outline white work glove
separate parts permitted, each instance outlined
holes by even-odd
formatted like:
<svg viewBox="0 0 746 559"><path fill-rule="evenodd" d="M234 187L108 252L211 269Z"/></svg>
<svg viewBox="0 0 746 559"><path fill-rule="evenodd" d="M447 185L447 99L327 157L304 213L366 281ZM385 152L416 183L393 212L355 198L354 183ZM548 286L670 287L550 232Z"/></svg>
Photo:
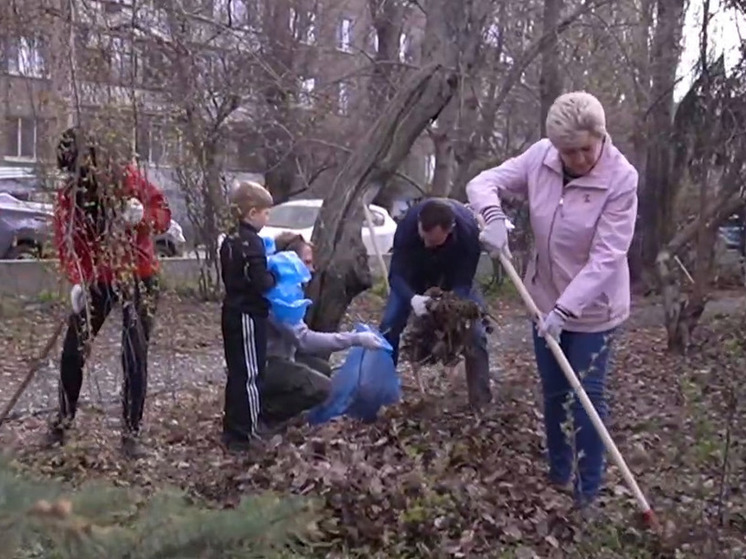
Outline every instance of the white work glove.
<svg viewBox="0 0 746 559"><path fill-rule="evenodd" d="M558 341L563 330L568 317L564 312L556 308L555 308L546 315L538 327L538 334L543 337L549 336Z"/></svg>
<svg viewBox="0 0 746 559"><path fill-rule="evenodd" d="M81 313L85 307L86 301L86 296L85 289L79 284L75 284L72 288L70 292L70 300L72 309L75 314Z"/></svg>
<svg viewBox="0 0 746 559"><path fill-rule="evenodd" d="M410 301L411 307L416 316L422 316L428 313L427 304L431 297L420 295L414 295Z"/></svg>
<svg viewBox="0 0 746 559"><path fill-rule="evenodd" d="M508 232L506 224L506 217L502 209L499 205L494 205L483 209L480 216L482 220L479 225L484 224L479 238L482 243L493 258L498 257L501 252L510 258L511 256L508 244Z"/></svg>
<svg viewBox="0 0 746 559"><path fill-rule="evenodd" d="M124 210L122 215L125 222L130 226L134 226L140 223L144 216L144 208L141 202L135 198L129 198L125 204Z"/></svg>
<svg viewBox="0 0 746 559"><path fill-rule="evenodd" d="M356 334L355 345L361 346L366 349L371 350L376 350L384 348L384 342L379 336L372 332L363 332Z"/></svg>

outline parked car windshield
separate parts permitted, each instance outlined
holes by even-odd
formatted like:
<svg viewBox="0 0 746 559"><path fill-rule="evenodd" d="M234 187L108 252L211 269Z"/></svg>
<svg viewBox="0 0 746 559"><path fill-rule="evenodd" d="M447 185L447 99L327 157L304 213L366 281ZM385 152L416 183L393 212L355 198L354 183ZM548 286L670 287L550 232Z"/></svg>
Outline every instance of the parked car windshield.
<svg viewBox="0 0 746 559"><path fill-rule="evenodd" d="M267 225L270 227L286 229L304 229L313 227L317 218L320 208L316 207L293 205L279 205L271 208L269 220Z"/></svg>

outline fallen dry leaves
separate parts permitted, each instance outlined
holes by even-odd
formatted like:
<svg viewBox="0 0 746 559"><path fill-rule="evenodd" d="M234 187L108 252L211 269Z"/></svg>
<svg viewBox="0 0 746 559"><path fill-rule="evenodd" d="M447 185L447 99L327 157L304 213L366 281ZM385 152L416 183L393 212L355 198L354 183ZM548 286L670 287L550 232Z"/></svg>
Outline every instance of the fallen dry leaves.
<svg viewBox="0 0 746 559"><path fill-rule="evenodd" d="M167 485L177 485L217 506L234 506L242 492L270 489L306 495L322 504L317 536L309 543L308 556L343 557L469 557L562 558L742 557L746 555L746 488L744 388L746 324L742 315L713 319L698 335L698 345L687 358L666 354L663 330L634 321L617 346L611 385L612 415L609 429L667 529L662 539L643 532L637 523L634 503L616 468L611 465L603 497L603 522L582 525L571 515L571 498L548 487L544 479L543 442L540 400L527 328L521 309L513 304L498 304L491 313L501 321L492 361L502 369L495 404L479 417L467 408L464 378L450 378L438 368L429 369L431 393L425 397L408 391L403 403L390 409L372 426L343 420L317 428L295 427L254 455L242 458L224 453L218 445L222 363L214 362L215 375L190 379L188 370L170 371L167 378L186 381L150 397L147 412L147 441L153 456L131 464L117 454L118 405L98 410L89 406L80 413L76 437L63 451L40 450L38 443L44 427L44 417L27 417L2 427L0 445L12 449L20 466L76 484L91 478L109 478L116 484L140 487L148 491ZM174 302L167 324L161 321L153 352L170 352L174 340L183 354L209 352L215 362L218 314L213 306ZM23 342L20 355L13 347L8 329L1 349L14 367L26 358L26 352L44 343ZM381 303L369 297L352 308L351 320L370 319ZM167 373L151 368L153 378ZM6 379L13 372L4 365Z"/></svg>

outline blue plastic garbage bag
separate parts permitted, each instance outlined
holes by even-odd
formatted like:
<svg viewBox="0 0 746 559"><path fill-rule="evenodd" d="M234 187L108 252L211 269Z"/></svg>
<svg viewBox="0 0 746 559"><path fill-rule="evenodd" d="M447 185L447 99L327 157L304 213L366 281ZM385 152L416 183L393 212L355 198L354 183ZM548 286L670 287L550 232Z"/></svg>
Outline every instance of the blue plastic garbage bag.
<svg viewBox="0 0 746 559"><path fill-rule="evenodd" d="M270 300L270 312L272 317L282 323L292 325L299 324L304 318L308 307L311 305L312 301L308 299L301 299L291 303L287 303L281 300Z"/></svg>
<svg viewBox="0 0 746 559"><path fill-rule="evenodd" d="M284 251L271 254L267 257L268 263L268 268L275 276L278 280L278 284L289 285L301 285L310 281L311 277L310 271L297 254L293 251Z"/></svg>
<svg viewBox="0 0 746 559"><path fill-rule="evenodd" d="M275 241L273 237L268 237L260 235L264 244L266 256L273 255L276 251L276 246Z"/></svg>
<svg viewBox="0 0 746 559"><path fill-rule="evenodd" d="M360 347L354 347L349 351L343 366L332 376L330 393L325 402L310 410L308 414L308 421L312 424L321 424L341 415L345 415L367 422L374 422L381 407L399 402L401 395L401 383L392 358L393 348L386 341L386 346L379 350L370 350ZM364 324L356 324L355 332L371 331L382 337L376 329Z"/></svg>
<svg viewBox="0 0 746 559"><path fill-rule="evenodd" d="M267 294L267 298L270 303L272 315L281 322L289 324L296 324L303 320L307 309L312 302L305 297L303 285L311 280L311 273L295 252L291 251L284 251L268 255L268 268L277 279L277 284Z"/></svg>

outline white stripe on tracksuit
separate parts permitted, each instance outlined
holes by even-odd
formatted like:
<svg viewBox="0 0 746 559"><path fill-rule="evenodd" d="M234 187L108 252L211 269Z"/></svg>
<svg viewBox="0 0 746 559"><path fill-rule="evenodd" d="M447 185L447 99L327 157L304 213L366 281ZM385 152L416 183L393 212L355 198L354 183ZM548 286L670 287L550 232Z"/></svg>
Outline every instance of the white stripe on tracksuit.
<svg viewBox="0 0 746 559"><path fill-rule="evenodd" d="M260 404L259 393L256 382L259 372L256 353L255 341L254 324L249 314L242 314L242 330L244 345L243 351L247 373L246 389L251 421L251 435L255 434L260 410Z"/></svg>

